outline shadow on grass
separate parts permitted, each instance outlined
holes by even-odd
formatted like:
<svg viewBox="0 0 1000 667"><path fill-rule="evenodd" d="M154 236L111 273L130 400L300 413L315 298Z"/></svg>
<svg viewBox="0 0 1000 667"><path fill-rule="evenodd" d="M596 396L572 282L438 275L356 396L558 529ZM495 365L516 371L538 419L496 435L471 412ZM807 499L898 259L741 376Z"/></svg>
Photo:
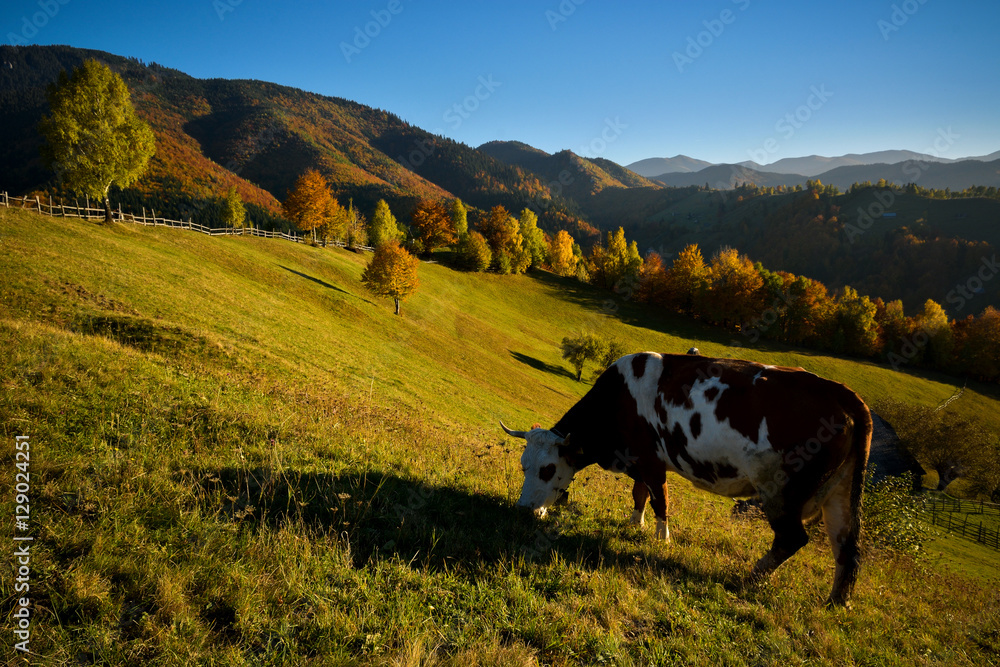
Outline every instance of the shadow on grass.
<svg viewBox="0 0 1000 667"><path fill-rule="evenodd" d="M559 376L565 377L574 380L576 379L575 375L567 369L561 366L551 364L519 352L510 351L511 356L516 360L538 370Z"/></svg>
<svg viewBox="0 0 1000 667"><path fill-rule="evenodd" d="M564 509L540 520L501 497L441 486L433 486L389 472L377 471L339 475L278 471L268 468L246 469L226 468L185 473L185 481L203 489L207 510L217 512L220 518L246 527L304 525L316 531L347 537L355 567L362 567L373 561L396 558L434 571L468 564L472 577L477 564L528 561L545 563L558 556L566 562L573 562L591 570L651 566L679 579L727 581L720 572L696 570L669 552L652 557L640 545L652 537L620 522L602 522L600 529L582 530L573 509Z"/></svg>
<svg viewBox="0 0 1000 667"><path fill-rule="evenodd" d="M311 281L327 288L335 290L350 296L351 294L341 288L314 277L289 268L279 264L279 267L293 274Z"/></svg>

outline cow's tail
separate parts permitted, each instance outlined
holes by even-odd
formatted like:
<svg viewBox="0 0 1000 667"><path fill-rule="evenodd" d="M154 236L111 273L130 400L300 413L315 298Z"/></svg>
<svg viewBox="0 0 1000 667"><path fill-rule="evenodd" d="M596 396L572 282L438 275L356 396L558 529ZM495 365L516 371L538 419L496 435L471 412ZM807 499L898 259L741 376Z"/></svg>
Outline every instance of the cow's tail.
<svg viewBox="0 0 1000 667"><path fill-rule="evenodd" d="M837 571L830 603L843 605L847 603L857 579L860 562L860 537L862 526L862 499L873 430L873 422L869 408L855 392L849 391L849 397L844 407L853 420L851 451L847 461L854 462L850 490L848 531L837 553Z"/></svg>

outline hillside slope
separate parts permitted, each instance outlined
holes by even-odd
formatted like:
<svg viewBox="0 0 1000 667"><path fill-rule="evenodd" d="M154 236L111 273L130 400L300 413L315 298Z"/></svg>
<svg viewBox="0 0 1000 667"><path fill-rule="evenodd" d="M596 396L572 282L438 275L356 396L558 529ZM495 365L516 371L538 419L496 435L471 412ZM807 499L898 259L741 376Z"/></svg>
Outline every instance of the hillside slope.
<svg viewBox="0 0 1000 667"><path fill-rule="evenodd" d="M443 664L761 664L808 660L822 664L990 664L1000 656L996 590L874 549L866 558L852 613L823 610L833 563L819 534L764 587L744 589L740 578L769 542L764 525L730 519L730 503L673 483L670 546L626 524L629 481L590 469L575 480L571 506L544 523L512 510L521 482L518 445L499 434L497 419L518 427L554 421L586 391L560 359L558 342L574 330L621 338L630 350L680 351L696 343L703 352L799 366L847 382L870 400L888 394L898 399L936 405L954 391L945 379L895 373L881 366L786 350L735 348L716 332L656 314L628 301L546 274L515 277L457 273L438 264L420 264L420 289L395 317L389 303L368 296L358 281L367 256L264 239L208 237L180 230L98 225L0 209L0 346L9 353L0 358L0 419L7 441L26 434L31 445L33 651L51 662L144 663L182 659L223 664L330 662L356 664L432 658ZM997 418L997 401L969 387L967 409ZM14 449L7 448L4 469L13 470Z"/></svg>

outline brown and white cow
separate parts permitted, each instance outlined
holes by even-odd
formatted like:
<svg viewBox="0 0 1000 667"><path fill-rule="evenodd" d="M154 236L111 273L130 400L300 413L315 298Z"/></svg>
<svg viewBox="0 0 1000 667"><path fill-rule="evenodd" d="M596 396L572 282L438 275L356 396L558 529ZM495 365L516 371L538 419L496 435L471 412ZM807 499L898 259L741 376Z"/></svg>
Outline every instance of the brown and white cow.
<svg viewBox="0 0 1000 667"><path fill-rule="evenodd" d="M641 523L647 497L656 517L656 536L668 540L666 472L675 472L702 489L730 497L758 496L775 536L770 550L755 564L750 578L764 578L809 541L802 521L822 512L837 565L829 603L846 605L858 573L861 496L872 431L872 418L862 398L845 386L797 368L776 367L739 360L645 352L622 357L599 377L589 392L550 429L534 428L528 432L503 429L510 435L528 440L521 461L525 477L518 505L542 513L563 495L577 472L594 463L610 471L626 473L635 480L633 523Z"/></svg>

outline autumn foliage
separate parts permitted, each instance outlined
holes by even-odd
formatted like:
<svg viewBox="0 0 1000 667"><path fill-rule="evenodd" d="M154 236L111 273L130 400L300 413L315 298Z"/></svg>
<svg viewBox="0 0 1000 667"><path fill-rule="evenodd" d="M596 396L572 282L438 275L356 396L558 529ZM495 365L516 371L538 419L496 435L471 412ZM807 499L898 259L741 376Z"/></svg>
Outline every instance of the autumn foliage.
<svg viewBox="0 0 1000 667"><path fill-rule="evenodd" d="M370 262L362 274L362 282L374 295L392 297L395 303L395 314L400 314L400 301L412 294L418 287L417 269L419 262L395 240L390 240L383 243L376 248Z"/></svg>

